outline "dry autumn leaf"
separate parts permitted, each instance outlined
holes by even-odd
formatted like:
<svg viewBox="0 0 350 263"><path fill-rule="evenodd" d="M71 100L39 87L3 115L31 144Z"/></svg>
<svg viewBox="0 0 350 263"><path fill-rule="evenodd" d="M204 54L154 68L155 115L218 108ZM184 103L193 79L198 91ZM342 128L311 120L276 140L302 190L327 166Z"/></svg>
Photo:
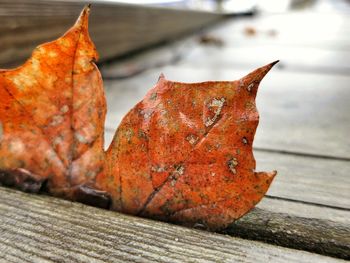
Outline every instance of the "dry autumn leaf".
<svg viewBox="0 0 350 263"><path fill-rule="evenodd" d="M86 7L75 25L62 37L57 40L38 47L27 62L17 69L0 71L0 182L27 191L37 192L44 190L55 196L59 196L127 213L190 225L201 224L210 229L223 228L249 211L265 194L276 172L255 172L255 162L252 151L252 144L258 121L255 98L260 81L275 63L270 64L256 70L239 80L230 82L208 82L188 84L168 81L162 76L152 90L123 119L107 152L103 150L103 130L106 108L101 76L94 62L97 58L95 48L88 35L88 20L89 8Z"/></svg>
<svg viewBox="0 0 350 263"><path fill-rule="evenodd" d="M75 25L63 36L55 41L40 46L35 49L30 59L22 66L13 70L0 70L0 118L1 124L0 143L0 160L1 180L10 185L15 185L26 191L39 191L43 182L47 182L46 187L51 194L75 200L75 195L82 191L89 191L88 185L93 183L96 175L103 171L104 161L104 135L103 131L106 108L102 80L98 69L93 61L97 59L97 53L88 33L88 18L89 8L85 8Z"/></svg>
<svg viewBox="0 0 350 263"><path fill-rule="evenodd" d="M124 117L108 150L106 158L107 172L97 177L98 186L113 195L113 210L192 225L200 223L211 229L224 226L245 214L263 197L276 173L255 173L255 162L252 152L252 144L258 121L258 114L255 104L255 98L258 86L261 80L274 64L272 63L255 71L238 81L226 82L208 82L188 84L168 81L162 75L154 88Z"/></svg>

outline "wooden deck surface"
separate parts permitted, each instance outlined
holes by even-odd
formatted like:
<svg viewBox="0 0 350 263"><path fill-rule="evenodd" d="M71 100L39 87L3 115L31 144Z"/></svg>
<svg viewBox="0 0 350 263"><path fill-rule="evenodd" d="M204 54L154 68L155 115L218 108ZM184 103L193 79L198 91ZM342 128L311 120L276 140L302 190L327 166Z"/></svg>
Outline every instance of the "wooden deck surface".
<svg viewBox="0 0 350 263"><path fill-rule="evenodd" d="M169 41L190 33L216 21L221 20L222 16L217 14L187 10L181 11L163 8L151 7L144 7L100 1L62 0L49 1L45 0L0 0L0 67L18 66L29 57L33 49L38 45L61 36L76 20L84 5L90 3L93 7L89 27L93 41L100 52L100 59L104 61L116 57L150 46Z"/></svg>
<svg viewBox="0 0 350 263"><path fill-rule="evenodd" d="M44 196L29 195L0 187L0 257L9 262L72 262L244 262L340 262L344 259L350 259L350 80L350 9L321 11L316 3L311 9L294 11L284 14L264 14L251 18L230 19L205 32L223 41L223 46L199 44L197 35L123 60L101 65L108 103L108 113L106 123L106 148L111 140L116 129L122 118L145 94L156 82L160 73L164 73L167 79L185 82L213 80L233 80L243 76L258 66L280 59L280 66L271 71L261 84L257 99L260 121L254 144L254 151L257 162L257 170L278 170L278 174L267 195L258 205L256 209L229 227L225 232L231 236L186 228L105 211Z"/></svg>
<svg viewBox="0 0 350 263"><path fill-rule="evenodd" d="M343 240L346 246L350 245L350 113L350 92L349 88L350 78L350 34L349 13L327 12L295 11L284 15L264 15L252 18L244 18L227 21L206 33L224 42L222 46L200 44L194 39L172 45L166 49L150 52L124 62L104 66L102 70L107 78L105 84L109 108L106 124L106 145L108 145L118 124L129 109L142 98L147 91L154 85L161 71L168 79L185 82L194 82L210 80L233 80L243 76L255 68L280 58L280 65L266 76L260 86L257 98L257 105L260 112L260 122L254 144L258 170L270 170L277 169L279 172L266 197L257 207L269 212L286 214L294 217L337 222L343 224L347 238ZM119 74L126 68L148 68L144 72L130 78L118 79ZM267 242L284 243L279 238L270 233L271 239ZM285 235L296 229L282 228L281 233ZM261 240L265 238L248 234L244 235ZM251 35L246 33L246 29L254 29L255 33ZM305 26L297 26L293 23L297 20ZM320 23L329 18L329 24ZM253 227L252 232L259 230ZM275 33L269 35L270 30ZM289 246L293 247L290 241Z"/></svg>
<svg viewBox="0 0 350 263"><path fill-rule="evenodd" d="M209 232L186 228L98 209L80 204L43 196L25 194L9 189L0 188L0 259L5 262L180 262L286 262L303 262L316 263L331 262L344 262L341 260L292 249L275 246L260 242L247 240Z"/></svg>

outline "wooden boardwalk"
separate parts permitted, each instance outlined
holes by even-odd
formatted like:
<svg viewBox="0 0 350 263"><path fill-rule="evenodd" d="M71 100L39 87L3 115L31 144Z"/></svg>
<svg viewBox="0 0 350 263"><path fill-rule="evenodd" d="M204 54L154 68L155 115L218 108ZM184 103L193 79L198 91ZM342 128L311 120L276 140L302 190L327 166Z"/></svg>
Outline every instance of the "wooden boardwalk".
<svg viewBox="0 0 350 263"><path fill-rule="evenodd" d="M198 262L339 262L350 258L350 138L350 4L347 9L334 8L325 12L319 2L334 6L336 1L319 1L307 10L290 11L286 14L263 14L255 17L229 19L204 33L221 40L224 45L200 44L197 35L134 56L124 60L101 65L108 103L108 113L106 123L106 147L110 142L121 119L145 94L156 82L160 73L164 73L167 79L188 82L212 80L233 80L243 76L255 68L280 58L280 65L270 72L261 84L257 99L257 105L260 112L260 122L254 144L258 170L278 170L278 174L267 195L254 210L232 225L223 233L217 234L119 214L45 196L31 195L0 187L0 261L11 262Z"/></svg>
<svg viewBox="0 0 350 263"><path fill-rule="evenodd" d="M89 29L93 40L100 54L100 60L105 61L151 45L155 45L176 39L184 34L188 34L216 21L221 20L222 16L212 13L189 11L191 10L180 11L169 9L153 7L144 7L99 1L61 0L50 1L46 0L0 0L0 63L1 67L17 66L24 62L36 46L45 42L55 39L73 25L84 5L92 2L93 10L90 18Z"/></svg>

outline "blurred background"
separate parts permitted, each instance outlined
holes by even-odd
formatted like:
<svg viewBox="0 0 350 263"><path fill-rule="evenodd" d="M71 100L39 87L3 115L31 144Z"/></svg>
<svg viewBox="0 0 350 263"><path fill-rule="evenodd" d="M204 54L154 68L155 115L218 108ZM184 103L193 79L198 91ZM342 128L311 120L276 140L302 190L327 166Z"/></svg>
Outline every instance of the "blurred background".
<svg viewBox="0 0 350 263"><path fill-rule="evenodd" d="M93 4L90 25L90 32L101 56L99 66L103 75L108 104L108 113L106 123L106 148L111 140L115 131L123 116L137 103L156 82L162 71L169 80L188 82L212 80L235 80L255 69L276 60L281 60L261 83L257 99L257 104L261 117L254 144L254 150L259 170L278 170L278 174L266 198L258 205L265 209L308 217L336 220L348 224L350 204L350 57L350 0L224 0L220 1L190 0L118 0L67 1L0 0L0 68L19 66L28 57L35 46L46 41L54 39L66 31L74 22L83 6L88 2Z"/></svg>

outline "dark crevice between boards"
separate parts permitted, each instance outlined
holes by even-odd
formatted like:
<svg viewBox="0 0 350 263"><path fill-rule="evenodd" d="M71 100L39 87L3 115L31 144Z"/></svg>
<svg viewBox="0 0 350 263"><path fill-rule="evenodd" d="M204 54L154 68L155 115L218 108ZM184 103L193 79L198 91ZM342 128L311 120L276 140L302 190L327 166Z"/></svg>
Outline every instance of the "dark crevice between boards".
<svg viewBox="0 0 350 263"><path fill-rule="evenodd" d="M285 150L275 149L271 149L260 147L254 147L254 151L265 152L272 153L276 153L286 155L291 155L303 157L308 157L312 158L325 159L331 160L346 161L350 161L350 158L348 157L335 156L329 155L325 155L313 153L302 152L298 152Z"/></svg>
<svg viewBox="0 0 350 263"><path fill-rule="evenodd" d="M277 213L257 208L254 208L252 211L233 223L227 228L220 233L222 233L246 239L261 241L275 245L316 253L327 256L349 260L350 258L350 228L348 225L328 220L312 218L307 218L295 216L283 213Z"/></svg>
<svg viewBox="0 0 350 263"><path fill-rule="evenodd" d="M345 207L334 206L330 205L323 204L312 202L299 200L290 198L282 197L277 196L265 195L265 198L278 200L282 200L284 201L298 203L310 205L321 207L334 209L344 211L349 211L350 213L350 209Z"/></svg>

